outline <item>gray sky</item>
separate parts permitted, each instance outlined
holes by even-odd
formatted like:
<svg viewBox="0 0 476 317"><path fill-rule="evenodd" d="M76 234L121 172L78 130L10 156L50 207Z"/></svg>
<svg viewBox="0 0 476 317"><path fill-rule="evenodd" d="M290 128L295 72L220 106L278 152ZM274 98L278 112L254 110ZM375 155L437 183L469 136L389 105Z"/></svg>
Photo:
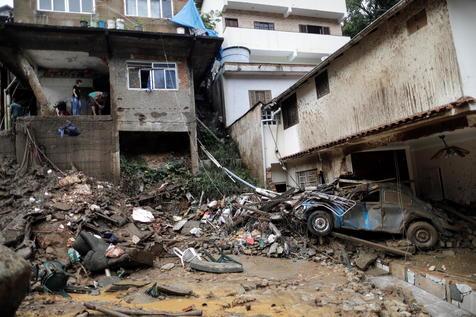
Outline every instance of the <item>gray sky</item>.
<svg viewBox="0 0 476 317"><path fill-rule="evenodd" d="M0 0L0 6L2 6L6 4L11 5L9 6L13 6L13 0Z"/></svg>

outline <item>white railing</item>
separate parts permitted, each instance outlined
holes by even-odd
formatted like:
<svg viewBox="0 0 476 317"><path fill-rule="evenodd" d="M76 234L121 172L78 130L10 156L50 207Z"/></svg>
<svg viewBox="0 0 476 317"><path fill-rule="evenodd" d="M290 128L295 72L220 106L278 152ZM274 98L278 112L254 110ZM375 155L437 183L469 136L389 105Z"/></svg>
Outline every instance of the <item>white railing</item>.
<svg viewBox="0 0 476 317"><path fill-rule="evenodd" d="M293 57L297 57L300 55L311 57L317 57L325 55L330 55L350 40L348 37L340 36L314 34L291 32L276 31L253 29L227 27L224 32L224 39L223 48L235 46L242 46L251 50L251 54L266 56L281 56L288 57L291 61Z"/></svg>

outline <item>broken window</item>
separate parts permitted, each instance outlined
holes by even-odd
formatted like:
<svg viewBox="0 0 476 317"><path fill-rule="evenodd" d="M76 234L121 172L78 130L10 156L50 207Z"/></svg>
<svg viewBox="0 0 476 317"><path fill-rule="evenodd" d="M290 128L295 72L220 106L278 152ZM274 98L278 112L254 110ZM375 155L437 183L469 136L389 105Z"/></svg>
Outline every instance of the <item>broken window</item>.
<svg viewBox="0 0 476 317"><path fill-rule="evenodd" d="M38 11L56 11L61 12L82 13L94 13L94 0L38 0Z"/></svg>
<svg viewBox="0 0 476 317"><path fill-rule="evenodd" d="M298 116L297 105L297 99L296 94L293 94L282 102L281 105L283 119L283 123L284 129L286 129L295 125L299 122Z"/></svg>
<svg viewBox="0 0 476 317"><path fill-rule="evenodd" d="M330 28L328 27L313 25L299 25L299 31L302 33L308 33L317 34L330 35Z"/></svg>
<svg viewBox="0 0 476 317"><path fill-rule="evenodd" d="M313 170L302 171L297 173L298 182L301 189L305 189L307 187L317 186L318 184L318 174L317 169L313 169Z"/></svg>
<svg viewBox="0 0 476 317"><path fill-rule="evenodd" d="M154 18L173 18L173 5L171 0L126 0L125 14L128 16L149 17Z"/></svg>
<svg viewBox="0 0 476 317"><path fill-rule="evenodd" d="M412 17L407 21L407 29L409 34L413 34L414 33L422 28L427 25L427 16L425 8Z"/></svg>
<svg viewBox="0 0 476 317"><path fill-rule="evenodd" d="M329 86L328 75L327 70L320 74L315 77L315 82L317 94L318 99L326 95L330 92Z"/></svg>
<svg viewBox="0 0 476 317"><path fill-rule="evenodd" d="M254 27L255 29L268 30L274 30L275 28L275 27L274 23L268 22L254 22Z"/></svg>
<svg viewBox="0 0 476 317"><path fill-rule="evenodd" d="M250 89L249 94L250 107L252 107L258 103L258 102L262 102L264 104L268 104L271 100L271 90L251 90Z"/></svg>
<svg viewBox="0 0 476 317"><path fill-rule="evenodd" d="M239 27L238 19L232 18L225 18L225 25L228 27Z"/></svg>
<svg viewBox="0 0 476 317"><path fill-rule="evenodd" d="M177 65L172 63L154 63L132 62L127 63L128 85L128 89L149 90L173 90L178 89L177 69Z"/></svg>
<svg viewBox="0 0 476 317"><path fill-rule="evenodd" d="M380 192L381 191L377 190L373 192L372 192L365 196L362 200L362 202L380 202Z"/></svg>

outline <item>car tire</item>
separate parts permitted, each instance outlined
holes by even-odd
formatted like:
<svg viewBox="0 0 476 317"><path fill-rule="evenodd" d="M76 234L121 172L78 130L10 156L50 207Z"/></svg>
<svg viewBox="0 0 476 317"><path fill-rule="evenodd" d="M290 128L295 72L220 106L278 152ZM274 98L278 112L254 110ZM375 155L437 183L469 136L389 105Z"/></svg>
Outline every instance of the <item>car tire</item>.
<svg viewBox="0 0 476 317"><path fill-rule="evenodd" d="M329 235L333 228L333 219L332 215L328 212L320 210L311 213L307 221L307 226L309 231L313 234L319 236L324 236Z"/></svg>
<svg viewBox="0 0 476 317"><path fill-rule="evenodd" d="M427 222L421 221L412 223L408 228L407 233L407 239L414 244L417 248L422 249L431 249L437 244L439 239L439 235L437 229L431 224Z"/></svg>

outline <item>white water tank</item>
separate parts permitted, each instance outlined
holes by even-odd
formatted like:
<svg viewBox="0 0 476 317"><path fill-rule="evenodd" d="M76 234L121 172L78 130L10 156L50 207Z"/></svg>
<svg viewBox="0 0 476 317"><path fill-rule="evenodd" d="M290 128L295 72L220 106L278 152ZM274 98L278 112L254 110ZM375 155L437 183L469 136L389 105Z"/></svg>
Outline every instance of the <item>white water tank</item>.
<svg viewBox="0 0 476 317"><path fill-rule="evenodd" d="M250 59L250 51L248 48L240 46L234 46L223 49L222 54L222 63L229 62L234 62L249 63Z"/></svg>

